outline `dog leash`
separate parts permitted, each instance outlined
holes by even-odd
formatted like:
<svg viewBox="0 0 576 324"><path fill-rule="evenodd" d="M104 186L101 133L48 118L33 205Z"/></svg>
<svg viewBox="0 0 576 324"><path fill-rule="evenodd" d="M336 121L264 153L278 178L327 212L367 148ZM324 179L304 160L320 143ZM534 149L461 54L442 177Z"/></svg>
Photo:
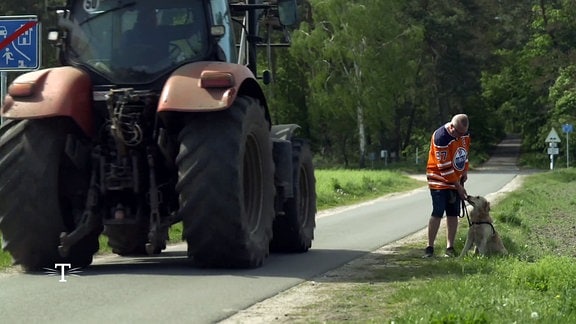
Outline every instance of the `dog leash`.
<svg viewBox="0 0 576 324"><path fill-rule="evenodd" d="M467 208L466 207L465 200L461 200L461 206L462 212L460 216L460 218L463 218L465 215L466 217L470 227L472 224L472 222L470 220Z"/></svg>

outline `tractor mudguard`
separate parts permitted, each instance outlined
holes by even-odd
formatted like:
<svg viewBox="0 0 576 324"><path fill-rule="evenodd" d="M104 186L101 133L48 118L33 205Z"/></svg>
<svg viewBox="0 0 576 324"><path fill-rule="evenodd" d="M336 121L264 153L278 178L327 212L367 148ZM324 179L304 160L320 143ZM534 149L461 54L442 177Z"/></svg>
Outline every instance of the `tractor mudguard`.
<svg viewBox="0 0 576 324"><path fill-rule="evenodd" d="M297 130L301 127L300 126L296 124L282 124L278 125L273 125L271 129L271 137L275 139L279 139L284 140L291 141L294 134L296 130Z"/></svg>
<svg viewBox="0 0 576 324"><path fill-rule="evenodd" d="M259 99L262 105L266 106L264 95L251 71L246 67L242 65L223 62L210 62L204 61L187 64L174 71L165 84L159 101L158 111L205 112L223 110L229 108L235 100L238 93L246 91L251 96Z"/></svg>
<svg viewBox="0 0 576 324"><path fill-rule="evenodd" d="M91 91L92 87L89 75L79 69L67 66L47 69L26 73L16 78L10 86L1 111L3 118L12 119L36 119L57 116L70 116L89 137L94 134L91 111L92 104L91 100L92 96Z"/></svg>

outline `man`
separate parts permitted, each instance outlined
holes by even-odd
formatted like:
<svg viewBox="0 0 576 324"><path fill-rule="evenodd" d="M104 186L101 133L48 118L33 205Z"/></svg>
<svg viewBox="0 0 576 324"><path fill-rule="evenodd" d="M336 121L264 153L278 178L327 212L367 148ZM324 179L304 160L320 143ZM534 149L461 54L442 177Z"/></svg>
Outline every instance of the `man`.
<svg viewBox="0 0 576 324"><path fill-rule="evenodd" d="M455 256L454 244L458 223L458 217L460 213L460 203L467 198L467 193L464 187L469 166L468 157L470 142L470 137L468 131L469 120L466 114L457 114L447 123L436 130L432 135L427 166L427 176L428 184L431 194L433 208L428 226L428 245L425 251L425 257L432 257L434 253L434 244L440 225L442 217L446 212L447 238L446 256Z"/></svg>

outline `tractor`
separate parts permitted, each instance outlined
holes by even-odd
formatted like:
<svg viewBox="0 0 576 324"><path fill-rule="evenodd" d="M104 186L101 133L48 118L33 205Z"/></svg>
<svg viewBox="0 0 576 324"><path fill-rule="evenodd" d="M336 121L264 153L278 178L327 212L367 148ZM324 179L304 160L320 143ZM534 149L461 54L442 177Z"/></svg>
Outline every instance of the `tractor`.
<svg viewBox="0 0 576 324"><path fill-rule="evenodd" d="M58 48L59 66L28 72L17 77L10 84L1 110L0 145L0 229L3 249L27 272L54 267L56 263L69 263L73 268L89 266L99 248L99 237L104 234L113 253L123 256L159 254L167 247L171 226L181 223L183 239L187 245L187 258L192 265L211 268L259 268L271 252L300 253L310 250L314 235L316 207L315 177L310 143L299 134L297 124L274 125L263 86L271 81L271 73L257 70L257 53L261 47L281 46L259 32L267 27L287 36L298 17L296 0L161 0L68 0L62 6L50 8L58 13L58 26L47 30L49 42Z"/></svg>

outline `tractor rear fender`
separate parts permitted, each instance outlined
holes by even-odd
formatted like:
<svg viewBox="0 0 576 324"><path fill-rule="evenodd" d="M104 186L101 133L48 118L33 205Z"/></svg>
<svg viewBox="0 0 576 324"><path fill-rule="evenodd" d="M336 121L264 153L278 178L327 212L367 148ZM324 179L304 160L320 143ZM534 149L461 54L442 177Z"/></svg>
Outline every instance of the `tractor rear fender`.
<svg viewBox="0 0 576 324"><path fill-rule="evenodd" d="M224 62L210 62L205 61L187 64L174 71L165 84L160 97L158 112L172 111L185 112L206 112L224 110L230 107L238 95L244 95L257 98L266 111L266 117L270 122L270 118L265 97L261 88L252 72L246 67L242 65Z"/></svg>
<svg viewBox="0 0 576 324"><path fill-rule="evenodd" d="M295 124L279 124L281 125L276 125L272 126L271 133L271 137L275 139L278 139L291 141L294 134L300 127L299 125Z"/></svg>
<svg viewBox="0 0 576 324"><path fill-rule="evenodd" d="M271 136L273 144L273 157L275 164L275 185L282 189L278 191L282 197L282 203L285 199L294 197L293 184L292 138L296 130L300 128L300 126L296 124L282 124L272 126L271 131Z"/></svg>
<svg viewBox="0 0 576 324"><path fill-rule="evenodd" d="M8 119L34 119L58 116L70 116L89 137L94 134L91 109L92 103L91 81L88 75L79 69L67 66L34 71L19 76L11 83L1 111L2 117Z"/></svg>

